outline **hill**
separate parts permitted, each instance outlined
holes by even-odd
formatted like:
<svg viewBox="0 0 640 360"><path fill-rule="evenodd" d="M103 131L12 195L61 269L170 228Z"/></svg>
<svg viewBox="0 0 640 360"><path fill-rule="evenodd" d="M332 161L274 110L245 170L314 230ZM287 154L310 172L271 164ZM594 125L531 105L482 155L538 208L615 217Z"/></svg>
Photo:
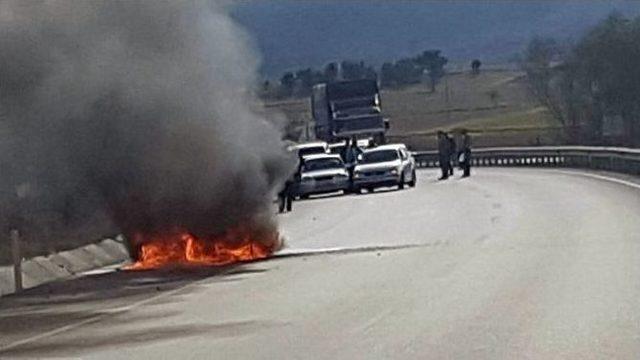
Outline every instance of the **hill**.
<svg viewBox="0 0 640 360"><path fill-rule="evenodd" d="M404 141L414 149L427 149L435 147L434 133L439 129L448 130L465 127L473 132L475 146L527 145L561 143L562 137L558 124L544 107L540 106L530 94L523 73L516 71L485 71L478 75L462 72L446 75L435 93L430 93L426 84L421 84L399 89L383 90L381 94L384 115L390 118L391 124L389 135L390 141ZM306 134L306 127L312 128L309 102L307 98L301 99L265 103L267 112L273 115L277 113L284 114L288 121L291 130L304 138Z"/></svg>

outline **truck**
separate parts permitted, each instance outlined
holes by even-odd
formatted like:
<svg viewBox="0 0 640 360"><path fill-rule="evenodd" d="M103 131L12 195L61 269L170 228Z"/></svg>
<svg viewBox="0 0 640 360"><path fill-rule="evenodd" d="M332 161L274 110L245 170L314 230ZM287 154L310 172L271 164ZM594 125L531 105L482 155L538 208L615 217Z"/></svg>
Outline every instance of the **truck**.
<svg viewBox="0 0 640 360"><path fill-rule="evenodd" d="M315 122L315 130L316 138L331 143L355 136L358 138L373 137L377 143L384 143L384 136L389 127L388 120L383 118L381 111L380 93L376 80L368 79L341 81L317 84L312 89L311 101L312 115Z"/></svg>

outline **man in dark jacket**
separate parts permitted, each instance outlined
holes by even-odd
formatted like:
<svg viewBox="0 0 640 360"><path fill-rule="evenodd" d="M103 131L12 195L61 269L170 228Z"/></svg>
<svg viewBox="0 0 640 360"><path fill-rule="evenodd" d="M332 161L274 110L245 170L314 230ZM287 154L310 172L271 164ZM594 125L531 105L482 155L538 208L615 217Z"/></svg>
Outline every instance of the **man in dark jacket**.
<svg viewBox="0 0 640 360"><path fill-rule="evenodd" d="M463 159L461 165L463 172L463 177L470 177L471 159L471 138L467 131L468 130L463 130L462 133L461 156Z"/></svg>
<svg viewBox="0 0 640 360"><path fill-rule="evenodd" d="M355 136L350 139L352 140L347 139L345 147L342 152L341 157L343 160L348 171L351 188L353 187L353 177L354 169L356 165L358 160L358 156L364 152L359 147L357 142L357 138Z"/></svg>
<svg viewBox="0 0 640 360"><path fill-rule="evenodd" d="M278 194L278 209L280 213L286 212L292 212L292 205L294 196L293 193L293 189L294 183L293 179L287 179L285 183L284 187Z"/></svg>
<svg viewBox="0 0 640 360"><path fill-rule="evenodd" d="M449 159L448 166L449 176L453 176L454 174L454 167L457 159L455 158L457 157L456 144L455 140L451 135L447 134L445 134L447 140L449 144Z"/></svg>
<svg viewBox="0 0 640 360"><path fill-rule="evenodd" d="M449 174L450 152L450 143L447 138L446 134L442 131L437 131L438 149L438 156L439 164L441 171L441 176L438 180L444 180L448 179Z"/></svg>
<svg viewBox="0 0 640 360"><path fill-rule="evenodd" d="M296 195L296 191L297 185L300 179L302 167L302 162L303 161L299 160L296 171L286 180L283 188L278 194L278 209L280 213L292 211L292 204Z"/></svg>

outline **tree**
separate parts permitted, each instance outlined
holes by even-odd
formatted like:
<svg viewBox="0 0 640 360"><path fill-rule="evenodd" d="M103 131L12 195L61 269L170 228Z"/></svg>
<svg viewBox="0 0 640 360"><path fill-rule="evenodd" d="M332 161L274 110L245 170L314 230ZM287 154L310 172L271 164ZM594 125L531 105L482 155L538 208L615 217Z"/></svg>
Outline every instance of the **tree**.
<svg viewBox="0 0 640 360"><path fill-rule="evenodd" d="M571 54L565 79L565 100L571 100L582 99L582 104L587 103L593 111L590 116L585 118L588 131L593 139L597 141L602 137L602 127L604 117L618 117L622 119L624 126L623 142L627 145L634 146L639 144L640 128L639 120L640 116L640 64L640 17L632 21L619 14L614 13L594 28L578 45Z"/></svg>
<svg viewBox="0 0 640 360"><path fill-rule="evenodd" d="M402 59L394 63L384 63L381 69L382 86L398 86L417 83L419 82L423 71L421 67L417 65L413 59L408 58L406 59Z"/></svg>
<svg viewBox="0 0 640 360"><path fill-rule="evenodd" d="M482 64L480 60L478 59L476 59L471 62L472 73L475 74L479 74L480 72L480 68Z"/></svg>
<svg viewBox="0 0 640 360"><path fill-rule="evenodd" d="M343 61L341 64L343 79L346 80L371 79L377 79L377 74L373 68L369 66L366 66L362 60L358 63L347 61Z"/></svg>
<svg viewBox="0 0 640 360"><path fill-rule="evenodd" d="M381 81L382 86L385 87L396 86L397 84L397 80L396 82L394 71L394 67L393 63L388 62L384 62L382 66L380 71Z"/></svg>
<svg viewBox="0 0 640 360"><path fill-rule="evenodd" d="M498 91L494 89L489 91L485 93L488 96L494 107L497 107L498 105L498 101L500 97L500 95Z"/></svg>
<svg viewBox="0 0 640 360"><path fill-rule="evenodd" d="M281 85L284 90L286 96L290 96L292 94L294 85L295 83L295 77L293 73L291 72L287 72L285 73L284 73L280 80Z"/></svg>
<svg viewBox="0 0 640 360"><path fill-rule="evenodd" d="M427 71L430 81L431 88L431 92L435 92L436 85L445 73L444 69L444 65L448 62L447 58L440 55L441 51L439 50L428 50L413 59L414 62L423 69Z"/></svg>
<svg viewBox="0 0 640 360"><path fill-rule="evenodd" d="M324 69L324 78L328 81L335 81L338 77L338 64L334 62L327 64Z"/></svg>
<svg viewBox="0 0 640 360"><path fill-rule="evenodd" d="M565 125L571 141L583 143L602 143L606 141L631 146L640 145L640 80L640 16L632 21L618 14L613 14L589 31L557 66L553 63L559 59L557 45L553 40L536 38L531 41L527 49L523 66L534 94L550 109L551 113ZM613 140L604 138L605 121L621 121L624 131Z"/></svg>
<svg viewBox="0 0 640 360"><path fill-rule="evenodd" d="M311 88L314 83L314 72L311 68L307 68L307 69L300 70L295 73L295 76L296 80L300 81L300 84L303 89Z"/></svg>
<svg viewBox="0 0 640 360"><path fill-rule="evenodd" d="M557 44L555 39L535 37L529 43L525 52L523 67L527 75L531 90L541 103L547 106L552 113L561 123L565 124L566 120L558 103L551 93L552 67L552 61L557 54Z"/></svg>

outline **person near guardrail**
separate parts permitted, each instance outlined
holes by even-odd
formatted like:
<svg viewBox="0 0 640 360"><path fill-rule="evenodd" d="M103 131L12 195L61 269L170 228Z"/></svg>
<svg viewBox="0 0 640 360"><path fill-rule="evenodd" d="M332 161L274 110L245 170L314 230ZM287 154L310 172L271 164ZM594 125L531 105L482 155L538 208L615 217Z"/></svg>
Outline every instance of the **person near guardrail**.
<svg viewBox="0 0 640 360"><path fill-rule="evenodd" d="M450 153L450 142L448 141L446 133L442 131L437 131L438 149L438 158L439 164L441 171L441 177L437 180L444 180L448 179L449 175Z"/></svg>
<svg viewBox="0 0 640 360"><path fill-rule="evenodd" d="M454 138L449 134L444 133L449 144L449 159L448 166L449 176L453 176L454 174L454 166L457 161L456 142Z"/></svg>
<svg viewBox="0 0 640 360"><path fill-rule="evenodd" d="M471 137L467 130L462 130L462 141L460 154L459 156L459 160L463 173L462 177L470 177L471 161Z"/></svg>

